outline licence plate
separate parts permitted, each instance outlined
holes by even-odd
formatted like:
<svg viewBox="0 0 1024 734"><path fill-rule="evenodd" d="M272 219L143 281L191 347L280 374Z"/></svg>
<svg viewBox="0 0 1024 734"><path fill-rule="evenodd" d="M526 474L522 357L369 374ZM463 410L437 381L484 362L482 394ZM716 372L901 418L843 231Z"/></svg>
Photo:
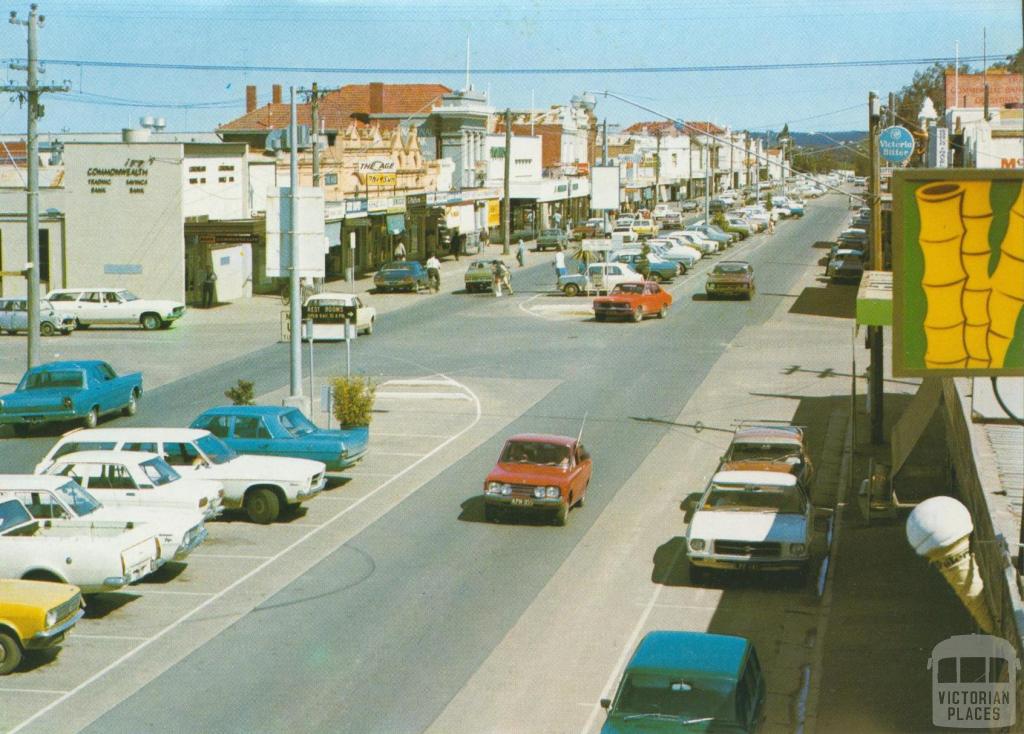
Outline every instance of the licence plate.
<svg viewBox="0 0 1024 734"><path fill-rule="evenodd" d="M533 500L528 498L520 498L514 497L510 500L512 505L525 506L533 506Z"/></svg>

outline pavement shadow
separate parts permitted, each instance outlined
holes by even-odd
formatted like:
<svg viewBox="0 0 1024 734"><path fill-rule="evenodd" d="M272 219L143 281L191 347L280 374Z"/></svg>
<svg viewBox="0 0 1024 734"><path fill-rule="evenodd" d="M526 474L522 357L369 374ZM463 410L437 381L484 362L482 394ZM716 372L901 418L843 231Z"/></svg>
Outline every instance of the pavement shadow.
<svg viewBox="0 0 1024 734"><path fill-rule="evenodd" d="M789 309L789 313L851 319L855 317L856 311L856 305L857 285L831 285L827 287L806 287Z"/></svg>
<svg viewBox="0 0 1024 734"><path fill-rule="evenodd" d="M46 665L53 663L58 657L63 648L63 644L58 646L39 650L30 650L25 652L22 662L14 673L14 675L28 673Z"/></svg>
<svg viewBox="0 0 1024 734"><path fill-rule="evenodd" d="M156 571L146 576L142 583L163 585L173 581L184 572L187 567L187 562L171 561L163 565Z"/></svg>
<svg viewBox="0 0 1024 734"><path fill-rule="evenodd" d="M457 519L464 522L472 522L483 523L487 522L484 515L484 498L480 495L474 495L460 504L461 511Z"/></svg>
<svg viewBox="0 0 1024 734"><path fill-rule="evenodd" d="M140 598L138 595L124 592L105 592L88 596L86 602L84 618L89 619L101 619L132 602Z"/></svg>
<svg viewBox="0 0 1024 734"><path fill-rule="evenodd" d="M822 249L829 250L838 243L832 241L817 241L811 246L815 249Z"/></svg>

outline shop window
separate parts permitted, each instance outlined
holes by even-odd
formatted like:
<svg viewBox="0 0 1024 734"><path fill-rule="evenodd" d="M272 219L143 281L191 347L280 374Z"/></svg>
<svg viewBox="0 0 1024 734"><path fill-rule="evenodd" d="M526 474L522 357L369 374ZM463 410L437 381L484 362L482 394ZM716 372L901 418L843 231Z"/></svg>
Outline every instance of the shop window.
<svg viewBox="0 0 1024 734"><path fill-rule="evenodd" d="M189 173L199 173L206 172L206 166L189 166Z"/></svg>

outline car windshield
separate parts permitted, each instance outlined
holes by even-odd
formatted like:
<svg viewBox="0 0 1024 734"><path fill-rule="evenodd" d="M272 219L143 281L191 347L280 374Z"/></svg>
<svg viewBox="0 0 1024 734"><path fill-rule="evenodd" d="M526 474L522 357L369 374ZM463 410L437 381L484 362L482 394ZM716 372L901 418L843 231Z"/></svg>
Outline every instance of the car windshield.
<svg viewBox="0 0 1024 734"><path fill-rule="evenodd" d="M383 266L381 269L382 272L398 271L398 272L408 270L410 266L405 263L399 263L389 263Z"/></svg>
<svg viewBox="0 0 1024 734"><path fill-rule="evenodd" d="M755 485L725 485L713 484L710 490L704 498L701 509L707 511L744 511L775 512L785 514L803 514L805 507L802 492L796 487L787 487Z"/></svg>
<svg viewBox="0 0 1024 734"><path fill-rule="evenodd" d="M727 455L727 461L769 461L782 460L792 457L799 457L801 452L799 446L791 444L747 443L734 443Z"/></svg>
<svg viewBox="0 0 1024 734"><path fill-rule="evenodd" d="M311 422L298 410L293 410L280 415L280 424L294 437L301 437L315 432L319 429Z"/></svg>
<svg viewBox="0 0 1024 734"><path fill-rule="evenodd" d="M614 713L628 717L648 715L679 718L685 721L700 719L704 720L711 719L726 712L728 694L723 683L713 681L685 680L658 674L635 672L627 674L622 684L614 706Z"/></svg>
<svg viewBox="0 0 1024 734"><path fill-rule="evenodd" d="M234 450L218 437L212 435L208 435L201 438L196 441L196 445L202 452L212 463L217 465L226 463L239 456Z"/></svg>
<svg viewBox="0 0 1024 734"><path fill-rule="evenodd" d="M139 300L137 296L133 293L129 291L119 291L118 294L122 300L127 301L132 301Z"/></svg>
<svg viewBox="0 0 1024 734"><path fill-rule="evenodd" d="M85 516L93 512L101 507L101 503L83 488L76 481L69 481L56 489L56 493L64 503L73 509L78 516Z"/></svg>
<svg viewBox="0 0 1024 734"><path fill-rule="evenodd" d="M48 370L29 373L24 377L17 390L29 390L59 388L82 388L83 374L77 370Z"/></svg>
<svg viewBox="0 0 1024 734"><path fill-rule="evenodd" d="M154 458L144 462L140 465L149 480L156 486L164 486L180 479L180 475L162 458Z"/></svg>
<svg viewBox="0 0 1024 734"><path fill-rule="evenodd" d="M612 294L642 294L644 289L643 285L634 283L624 283L613 287Z"/></svg>
<svg viewBox="0 0 1024 734"><path fill-rule="evenodd" d="M721 263L716 265L713 272L719 274L742 274L747 272L747 267L745 264L731 263Z"/></svg>
<svg viewBox="0 0 1024 734"><path fill-rule="evenodd" d="M550 466L568 465L569 457L569 449L566 445L537 441L516 441L507 443L499 460L504 463L517 463Z"/></svg>

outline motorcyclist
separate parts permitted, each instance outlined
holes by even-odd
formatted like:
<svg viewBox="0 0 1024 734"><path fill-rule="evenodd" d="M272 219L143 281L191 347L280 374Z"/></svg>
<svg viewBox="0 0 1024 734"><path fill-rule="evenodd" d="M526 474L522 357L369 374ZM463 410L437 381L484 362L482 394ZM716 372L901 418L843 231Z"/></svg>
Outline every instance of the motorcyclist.
<svg viewBox="0 0 1024 734"><path fill-rule="evenodd" d="M426 267L428 275L428 279L431 284L432 290L439 291L440 285L440 262L432 252L426 263Z"/></svg>

